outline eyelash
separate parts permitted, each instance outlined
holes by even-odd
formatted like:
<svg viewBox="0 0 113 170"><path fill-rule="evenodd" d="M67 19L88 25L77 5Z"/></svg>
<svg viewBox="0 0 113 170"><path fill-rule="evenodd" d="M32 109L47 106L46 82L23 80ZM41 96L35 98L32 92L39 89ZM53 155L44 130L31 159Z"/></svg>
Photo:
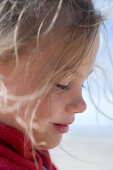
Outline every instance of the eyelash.
<svg viewBox="0 0 113 170"><path fill-rule="evenodd" d="M84 84L82 84L82 88L85 88Z"/></svg>
<svg viewBox="0 0 113 170"><path fill-rule="evenodd" d="M64 91L69 91L70 87L69 89L70 84L70 83L67 85L56 84L56 87Z"/></svg>
<svg viewBox="0 0 113 170"><path fill-rule="evenodd" d="M56 87L64 91L69 91L70 87L70 83L67 85L56 84ZM82 88L85 88L84 84L83 83Z"/></svg>

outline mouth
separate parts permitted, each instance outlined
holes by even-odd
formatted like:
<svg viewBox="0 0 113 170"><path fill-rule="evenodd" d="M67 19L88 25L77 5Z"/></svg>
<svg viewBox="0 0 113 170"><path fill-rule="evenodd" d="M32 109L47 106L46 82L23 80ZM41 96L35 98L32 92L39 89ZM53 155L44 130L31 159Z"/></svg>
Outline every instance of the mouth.
<svg viewBox="0 0 113 170"><path fill-rule="evenodd" d="M54 123L53 125L56 130L61 133L67 133L69 130L69 125L65 125L57 124Z"/></svg>
<svg viewBox="0 0 113 170"><path fill-rule="evenodd" d="M54 128L59 132L62 133L67 133L69 130L69 125L73 123L72 122L70 123L59 123L61 124L57 123L53 123Z"/></svg>

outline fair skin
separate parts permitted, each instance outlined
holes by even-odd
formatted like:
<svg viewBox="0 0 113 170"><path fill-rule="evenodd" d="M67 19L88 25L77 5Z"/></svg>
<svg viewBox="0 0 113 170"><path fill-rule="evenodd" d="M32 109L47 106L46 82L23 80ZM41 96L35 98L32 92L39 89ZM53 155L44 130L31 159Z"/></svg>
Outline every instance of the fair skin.
<svg viewBox="0 0 113 170"><path fill-rule="evenodd" d="M35 124L37 124L37 130L35 127L33 130L33 134L34 134L37 145L38 146L35 146L38 150L49 149L54 147L58 145L64 133L60 132L55 128L54 124L67 125L71 124L73 123L75 114L84 112L86 109L86 104L82 96L82 85L85 80L86 79L88 74L91 72L98 48L98 36L97 36L87 56L76 73L73 74L58 83L61 84L66 85L69 83L71 84L69 90L64 92L60 88L60 93L59 90L54 90L44 98L36 112ZM58 56L63 45L61 40L60 40L54 44L52 44L51 43L52 49L47 48L42 54L41 58L38 62L38 68L36 63L33 63L32 68L29 74L28 73L28 77L34 76L35 82L23 84L24 76L23 71L25 71L24 69L27 62L27 56L30 52L31 48L28 48L27 52L22 55L20 62L20 66L17 70L17 71L10 81L7 84L4 79L4 81L5 85L9 88L13 87L15 90L15 94L18 95L22 95L33 92L33 91L39 83L39 79L38 78L41 73L46 72L47 67L44 65L48 66L49 57L44 58L46 57L44 55L49 56L50 50L52 54L55 51L55 57L57 57ZM0 114L0 122L11 126L16 128L24 133L25 133L25 129L20 126L16 121L15 123L15 113L11 113L13 114ZM11 68L6 66L6 65L1 62L0 64L1 72L5 77L9 77L11 73ZM73 50L69 53L72 55L76 51L79 45L78 43ZM24 121L24 111L25 109L24 106L20 116ZM56 49L60 49L59 50L54 50Z"/></svg>

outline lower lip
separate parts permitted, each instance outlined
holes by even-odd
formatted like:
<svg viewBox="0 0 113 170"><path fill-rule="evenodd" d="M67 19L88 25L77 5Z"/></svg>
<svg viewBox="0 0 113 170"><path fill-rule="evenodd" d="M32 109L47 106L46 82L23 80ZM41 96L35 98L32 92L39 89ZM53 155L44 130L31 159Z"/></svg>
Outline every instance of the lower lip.
<svg viewBox="0 0 113 170"><path fill-rule="evenodd" d="M65 133L69 131L69 126L67 125L54 124L53 124L56 130L60 132L61 133Z"/></svg>

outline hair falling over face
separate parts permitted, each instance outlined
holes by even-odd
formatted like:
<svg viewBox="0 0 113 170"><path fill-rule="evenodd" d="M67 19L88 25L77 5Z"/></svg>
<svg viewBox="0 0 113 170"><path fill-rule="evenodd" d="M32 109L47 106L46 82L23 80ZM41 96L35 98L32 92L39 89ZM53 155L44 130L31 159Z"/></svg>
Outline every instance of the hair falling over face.
<svg viewBox="0 0 113 170"><path fill-rule="evenodd" d="M71 97L73 93L72 90L68 91L73 85L64 81L63 84L59 82L66 79L72 75L72 74L84 72L84 71L89 72L90 70L82 69L81 66L91 62L91 66L93 59L86 57L89 55L98 33L99 27L103 20L102 16L96 10L91 0L25 0L1 0L0 3L0 74L4 74L0 78L0 115L11 114L15 113L15 119L19 125L17 127L27 135L31 139L33 150L36 146L40 150L55 147L60 141L62 135L58 138L59 133L55 136L54 134L53 123L59 132L63 133L68 130L65 123L69 124L73 122L73 116L74 112L82 112L85 110L86 106L81 96L81 84L88 75L83 74L81 80L77 79L78 84L73 80L77 87L77 94L79 98L73 96L73 99L76 98L77 104L73 103ZM68 94L70 101L66 100L65 103L56 104L56 109L60 106L66 106L62 109L57 110L59 111L52 110L54 103L58 103L58 96L66 99L66 95ZM67 117L65 121L61 115L61 112L65 112ZM57 114L58 113L58 116L54 116L52 111ZM58 126L58 123L62 123L62 126ZM72 115L69 118L68 113ZM58 92L56 96L56 88ZM41 136L39 140L37 136ZM80 67L82 71L79 71ZM61 120L57 117L61 117ZM44 127L46 127L46 133ZM43 133L45 137L43 139ZM8 122L10 125L11 121ZM49 122L47 127L47 122ZM69 104L71 100L71 104Z"/></svg>

